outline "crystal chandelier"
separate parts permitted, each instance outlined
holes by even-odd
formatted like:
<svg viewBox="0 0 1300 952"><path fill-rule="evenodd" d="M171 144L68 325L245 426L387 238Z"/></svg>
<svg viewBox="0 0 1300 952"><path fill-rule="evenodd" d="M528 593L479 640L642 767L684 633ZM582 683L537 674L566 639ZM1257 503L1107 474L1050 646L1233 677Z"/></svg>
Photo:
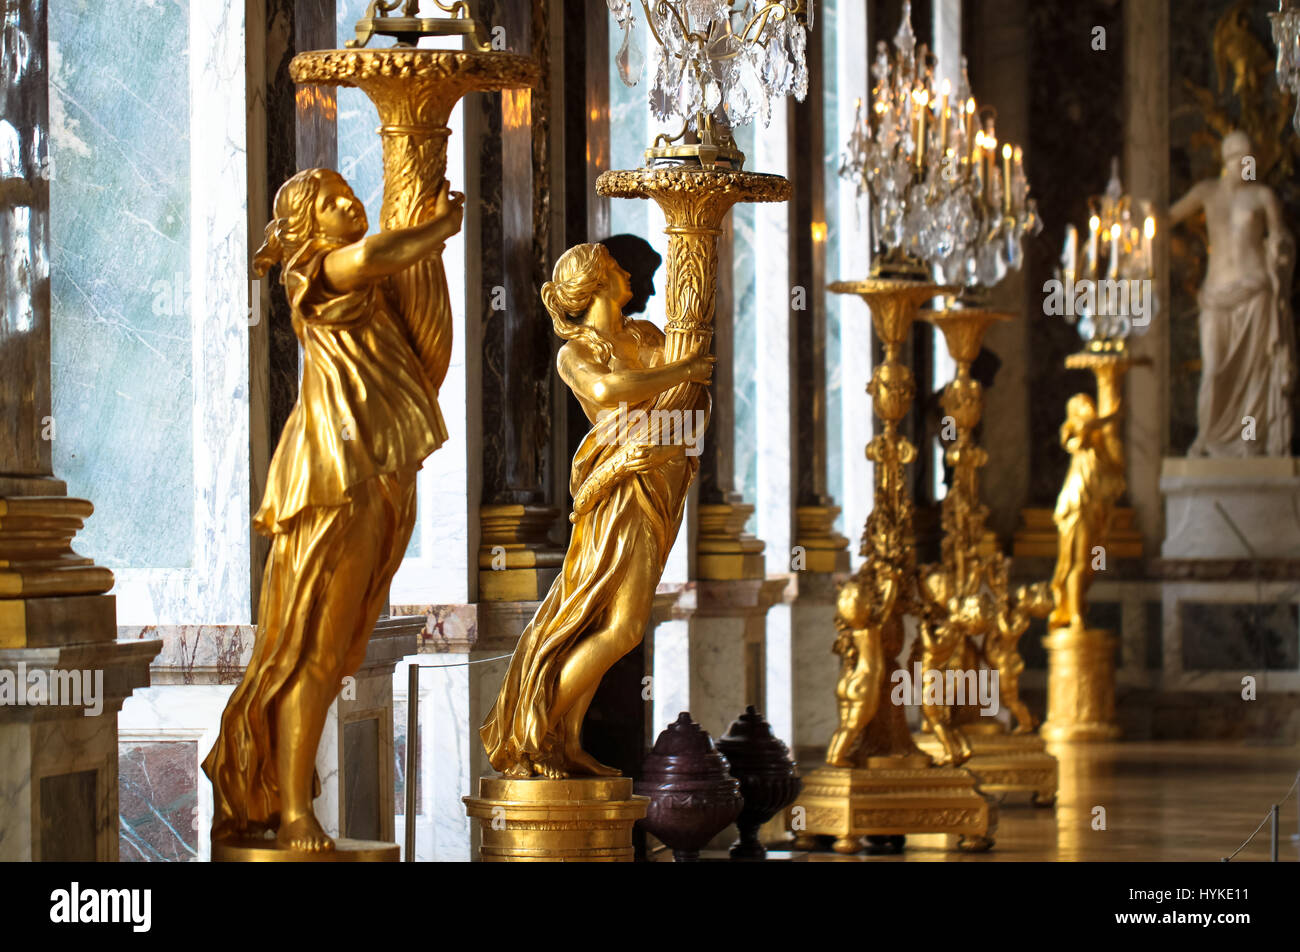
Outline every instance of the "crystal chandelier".
<svg viewBox="0 0 1300 952"><path fill-rule="evenodd" d="M1278 86L1298 99L1292 125L1300 132L1300 10L1293 0L1279 0L1279 12L1268 14L1272 24L1272 37L1278 48L1276 71Z"/></svg>
<svg viewBox="0 0 1300 952"><path fill-rule="evenodd" d="M744 159L727 130L760 118L767 126L774 102L792 93L802 102L808 90L807 30L813 28L813 0L640 0L655 52L654 77L648 94L652 113L659 121L681 120L683 129L676 136L659 136L646 154L647 165L662 161L697 160L706 167L722 166L740 169ZM633 0L607 0L608 7L625 35L615 59L620 79L629 87L638 84L645 66Z"/></svg>
<svg viewBox="0 0 1300 952"><path fill-rule="evenodd" d="M948 79L935 85L935 60L923 44L919 48L910 21L910 2L904 2L902 23L895 37L893 58L884 42L879 43L871 71L875 81L871 106L864 118L861 101L840 169L841 177L857 183L859 196L870 193L872 240L885 265L925 263L943 284L992 286L1023 263L1022 239L1039 233L1043 227L1023 169L1023 151L1009 142L999 147L995 131L995 112L990 108L978 109L972 96L964 58L955 99Z"/></svg>
<svg viewBox="0 0 1300 952"><path fill-rule="evenodd" d="M1062 316L1077 323L1077 330L1090 351L1122 351L1138 317L1139 325L1144 327L1156 308L1153 289L1155 219L1150 201L1137 201L1124 193L1119 174L1119 158L1112 159L1112 174L1104 194L1089 198L1088 241L1080 253L1079 230L1068 224L1058 277L1062 285Z"/></svg>

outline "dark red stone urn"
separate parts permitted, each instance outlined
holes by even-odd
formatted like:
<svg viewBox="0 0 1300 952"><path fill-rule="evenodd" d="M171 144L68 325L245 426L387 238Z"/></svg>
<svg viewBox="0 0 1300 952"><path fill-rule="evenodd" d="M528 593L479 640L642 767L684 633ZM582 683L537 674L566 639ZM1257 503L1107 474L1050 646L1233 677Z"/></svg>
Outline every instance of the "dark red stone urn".
<svg viewBox="0 0 1300 952"><path fill-rule="evenodd" d="M636 825L652 834L673 850L675 862L698 861L700 849L736 819L742 808L740 784L731 774L727 760L718 750L709 734L693 721L688 712L682 712L676 721L660 733L652 750L644 760L640 779L634 784L634 793L650 798L646 817Z"/></svg>
<svg viewBox="0 0 1300 952"><path fill-rule="evenodd" d="M759 840L758 831L762 825L795 800L802 787L796 764L790 756L788 746L773 735L771 727L754 706L748 706L745 713L735 720L717 744L729 762L732 775L740 781L744 807L737 820L740 838L730 849L732 860L763 860L767 850Z"/></svg>

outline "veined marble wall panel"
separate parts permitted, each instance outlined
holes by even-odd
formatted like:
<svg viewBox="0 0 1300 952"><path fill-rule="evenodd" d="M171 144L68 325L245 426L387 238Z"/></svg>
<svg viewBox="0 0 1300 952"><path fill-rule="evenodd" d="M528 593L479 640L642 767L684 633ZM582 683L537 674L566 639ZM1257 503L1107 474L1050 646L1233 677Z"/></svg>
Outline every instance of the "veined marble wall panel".
<svg viewBox="0 0 1300 952"><path fill-rule="evenodd" d="M50 19L53 242L53 363L55 467L73 494L94 500L98 512L78 538L79 551L114 570L119 621L129 624L236 623L250 619L248 516L248 308L243 3L229 0L159 5L141 0L109 7L66 2L54 4Z"/></svg>
<svg viewBox="0 0 1300 952"><path fill-rule="evenodd" d="M222 713L235 684L157 685L136 691L124 704L118 720L120 772L119 793L122 859L210 861L210 831L213 814L212 785L201 771L201 763L216 742ZM187 788L178 782L184 777L193 784ZM140 776L129 766L138 760ZM186 805L192 820L183 818Z"/></svg>

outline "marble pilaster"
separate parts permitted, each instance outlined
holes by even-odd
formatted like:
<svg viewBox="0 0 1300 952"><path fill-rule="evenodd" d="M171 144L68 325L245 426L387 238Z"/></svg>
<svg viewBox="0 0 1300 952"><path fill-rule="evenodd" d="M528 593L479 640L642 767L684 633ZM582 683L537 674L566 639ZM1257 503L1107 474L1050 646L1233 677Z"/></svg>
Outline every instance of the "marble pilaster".
<svg viewBox="0 0 1300 952"><path fill-rule="evenodd" d="M537 87L475 97L480 132L476 168L480 212L476 236L480 286L469 286L469 297L479 299L483 318L481 391L484 420L482 455L483 476L478 584L480 601L530 601L543 597L563 556L548 536L561 515L554 503L560 482L552 474L554 339L539 294L558 252L553 246L551 212L551 126L553 77L549 68L543 70ZM509 51L533 56L549 66L551 8L544 2L504 3L491 0L480 5L478 15L503 31Z"/></svg>
<svg viewBox="0 0 1300 952"><path fill-rule="evenodd" d="M1167 209L1170 199L1170 164L1163 159L1170 154L1170 99L1168 92L1170 61L1170 0L1123 4L1124 108L1124 183L1130 194L1150 201L1156 209ZM1126 399L1130 410L1126 415L1127 490L1147 552L1155 553L1164 535L1164 515L1160 485L1162 461L1170 446L1170 339L1174 300L1171 294L1167 236L1158 234L1155 244L1154 298L1164 304L1146 329L1131 342L1134 356L1151 360L1151 366L1143 372L1128 375Z"/></svg>

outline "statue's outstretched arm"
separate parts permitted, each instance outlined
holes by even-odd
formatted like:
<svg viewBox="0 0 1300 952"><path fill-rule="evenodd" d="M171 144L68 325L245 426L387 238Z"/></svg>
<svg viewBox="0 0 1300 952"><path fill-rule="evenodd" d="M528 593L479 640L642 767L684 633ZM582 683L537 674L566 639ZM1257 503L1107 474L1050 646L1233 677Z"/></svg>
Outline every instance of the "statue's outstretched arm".
<svg viewBox="0 0 1300 952"><path fill-rule="evenodd" d="M463 215L464 196L459 193L450 193L445 181L433 215L427 222L406 228L386 229L332 252L325 257L324 268L326 278L336 290L346 292L399 272L440 252L447 239L459 232Z"/></svg>
<svg viewBox="0 0 1300 952"><path fill-rule="evenodd" d="M1206 183L1202 182L1195 185L1180 199L1171 206L1169 216L1170 227L1175 226L1188 219L1204 208Z"/></svg>
<svg viewBox="0 0 1300 952"><path fill-rule="evenodd" d="M581 344L569 343L561 349L557 362L561 378L579 398L601 407L613 409L624 403L639 403L685 382L708 384L711 379L714 357L707 355L686 358L649 369L626 369L614 371L585 357Z"/></svg>

